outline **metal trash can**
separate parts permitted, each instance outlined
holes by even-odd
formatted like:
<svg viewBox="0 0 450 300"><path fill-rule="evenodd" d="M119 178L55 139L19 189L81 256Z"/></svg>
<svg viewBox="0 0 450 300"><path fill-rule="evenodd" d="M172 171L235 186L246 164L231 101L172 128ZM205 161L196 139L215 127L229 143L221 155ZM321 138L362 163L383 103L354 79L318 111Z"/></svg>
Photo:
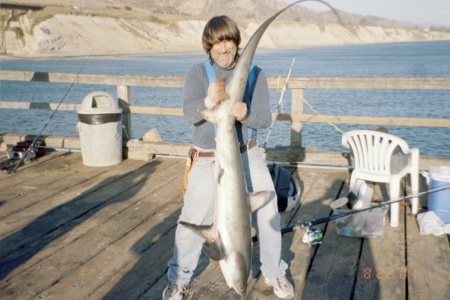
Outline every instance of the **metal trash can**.
<svg viewBox="0 0 450 300"><path fill-rule="evenodd" d="M77 131L79 132L83 164L87 166L94 166L98 167L107 166L118 164L122 161L122 109L119 108L118 101L109 94L105 92L98 91L91 93L85 97L82 103L81 108L78 112L78 118Z"/></svg>

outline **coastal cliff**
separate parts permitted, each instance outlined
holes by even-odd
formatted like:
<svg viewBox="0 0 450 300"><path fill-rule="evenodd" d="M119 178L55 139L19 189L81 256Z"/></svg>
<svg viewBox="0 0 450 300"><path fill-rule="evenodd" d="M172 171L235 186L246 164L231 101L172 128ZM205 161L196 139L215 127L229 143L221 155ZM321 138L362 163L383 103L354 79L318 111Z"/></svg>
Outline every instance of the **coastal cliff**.
<svg viewBox="0 0 450 300"><path fill-rule="evenodd" d="M163 15L144 18L136 18L124 16L100 16L93 14L53 13L39 18L29 12L16 16L9 15L8 22L2 20L0 53L5 56L30 58L43 57L69 57L91 55L99 56L116 55L139 55L157 53L176 53L201 52L201 34L207 18L172 17ZM450 32L427 30L416 27L388 27L372 25L361 25L329 23L317 24L305 22L286 20L280 20L273 23L268 29L261 40L258 48L263 50L358 44L437 40L450 40ZM239 19L238 23L241 30L244 47L248 39L264 20Z"/></svg>

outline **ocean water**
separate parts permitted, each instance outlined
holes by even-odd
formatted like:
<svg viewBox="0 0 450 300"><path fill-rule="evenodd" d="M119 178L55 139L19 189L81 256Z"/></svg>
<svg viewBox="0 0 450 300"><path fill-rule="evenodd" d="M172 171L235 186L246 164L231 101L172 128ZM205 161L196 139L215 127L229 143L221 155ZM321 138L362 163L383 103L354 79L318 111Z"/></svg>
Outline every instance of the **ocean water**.
<svg viewBox="0 0 450 300"><path fill-rule="evenodd" d="M257 51L253 62L262 68L267 76L286 76L295 56L295 62L290 76L333 77L379 77L450 76L450 41L434 41L313 48L272 51ZM326 90L305 90L305 98L318 113L325 115L343 115L428 118L450 118L450 90L366 90L326 89ZM204 54L178 54L118 57L92 57L87 59L1 59L0 69L45 72L63 72L78 73L86 61L81 73L92 74L184 76L190 65L207 59ZM0 88L0 101L60 102L66 93L63 103L81 103L86 95L94 91L104 91L116 95L116 86L74 85L69 90L70 84L50 84L35 82L22 82L2 81ZM418 147L423 155L450 156L450 128L385 126L392 133L405 139L411 147ZM191 142L190 129L182 117L172 116L139 115L134 114L132 118L132 138L141 138L149 129L156 128L163 139L170 142ZM53 112L44 110L1 109L0 114L0 132L39 134ZM341 133L332 125L325 123L303 123L303 146L322 150L343 151L347 150L341 145ZM157 88L131 87L132 105L145 106L182 107L182 88ZM58 110L44 131L42 135L54 135L77 136L77 113ZM288 146L290 141L290 122L275 122L267 147ZM366 129L379 127L375 125L336 124L339 130ZM280 98L280 90L270 89L272 112L275 112ZM290 112L291 91L284 93L282 108L284 112ZM260 130L258 136L261 143L265 141L268 130ZM305 113L314 113L306 106Z"/></svg>

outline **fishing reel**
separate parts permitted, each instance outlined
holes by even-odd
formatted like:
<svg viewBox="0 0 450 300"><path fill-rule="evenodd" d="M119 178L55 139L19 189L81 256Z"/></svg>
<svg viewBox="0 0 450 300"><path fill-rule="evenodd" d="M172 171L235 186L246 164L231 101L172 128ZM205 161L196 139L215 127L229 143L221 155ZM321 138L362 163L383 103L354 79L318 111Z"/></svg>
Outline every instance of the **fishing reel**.
<svg viewBox="0 0 450 300"><path fill-rule="evenodd" d="M302 242L309 244L310 247L314 245L317 245L322 243L323 236L321 228L317 228L309 226L310 227L307 227L306 231L303 235L302 240Z"/></svg>

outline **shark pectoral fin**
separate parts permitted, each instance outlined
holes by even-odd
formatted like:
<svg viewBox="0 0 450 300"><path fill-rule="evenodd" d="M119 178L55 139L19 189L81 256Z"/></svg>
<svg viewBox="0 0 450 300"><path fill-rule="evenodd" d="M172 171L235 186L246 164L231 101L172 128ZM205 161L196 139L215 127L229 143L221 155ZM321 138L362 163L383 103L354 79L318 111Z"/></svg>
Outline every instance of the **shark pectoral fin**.
<svg viewBox="0 0 450 300"><path fill-rule="evenodd" d="M273 193L270 191L259 191L261 192L249 193L249 195L250 207L252 212L256 211L257 210L265 205L269 202L271 193Z"/></svg>
<svg viewBox="0 0 450 300"><path fill-rule="evenodd" d="M206 240L212 242L216 239L216 235L213 230L214 224L208 225L197 225L182 221L179 221L178 223L188 228L194 232L195 233L202 237Z"/></svg>
<svg viewBox="0 0 450 300"><path fill-rule="evenodd" d="M210 225L197 225L189 223L183 221L179 221L178 223L188 228L194 232L205 239L205 241L203 244L203 249L207 255L209 257L214 260L221 260L225 255L224 248L219 234L217 234L214 228L214 224Z"/></svg>

